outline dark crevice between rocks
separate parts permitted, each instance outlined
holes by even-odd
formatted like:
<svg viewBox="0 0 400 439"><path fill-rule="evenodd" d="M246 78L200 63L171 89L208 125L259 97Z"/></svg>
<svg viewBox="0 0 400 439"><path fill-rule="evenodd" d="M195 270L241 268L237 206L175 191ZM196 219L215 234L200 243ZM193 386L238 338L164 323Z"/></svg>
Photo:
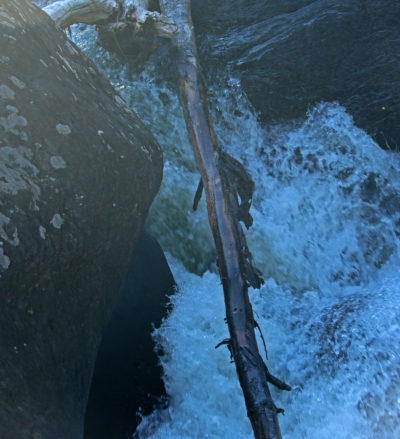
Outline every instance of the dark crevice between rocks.
<svg viewBox="0 0 400 439"><path fill-rule="evenodd" d="M168 297L175 289L175 282L163 252L157 241L144 231L139 237L132 253L129 269L118 299L114 307L99 348L89 396L85 419L84 439L130 439L141 419L140 413L147 415L158 406L167 405L167 397L161 376L162 372L151 334L154 327L158 327L168 311Z"/></svg>

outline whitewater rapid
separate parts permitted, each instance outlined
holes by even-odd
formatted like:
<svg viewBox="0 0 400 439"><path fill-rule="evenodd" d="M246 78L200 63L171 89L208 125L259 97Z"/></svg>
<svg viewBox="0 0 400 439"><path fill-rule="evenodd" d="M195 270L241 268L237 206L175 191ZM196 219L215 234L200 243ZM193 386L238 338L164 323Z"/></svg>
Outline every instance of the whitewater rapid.
<svg viewBox="0 0 400 439"><path fill-rule="evenodd" d="M240 82L225 71L210 88L212 115L221 146L244 163L256 185L252 209L254 224L247 234L250 250L266 281L261 289L250 293L256 316L267 342L269 370L294 388L290 393L272 391L276 405L285 409L285 416L279 416L283 437L290 439L393 439L400 436L400 353L400 277L399 268L400 178L398 157L395 153L383 150L362 130L357 127L345 108L334 102L323 102L312 108L300 119L263 127L241 88ZM129 72L114 57L95 46L93 30L79 30L75 40L101 67L115 87L149 127L164 150L165 163L162 189L152 208L147 226L166 250L179 290L172 298L173 310L153 336L164 352L160 359L164 369L164 381L171 401L167 409L157 411L142 421L136 436L142 439L252 438L252 434L235 371L226 348L213 349L217 343L227 337L222 290L215 266L215 256L203 199L199 211L192 213L191 206L200 175L195 166L175 88L150 64L141 74Z"/></svg>

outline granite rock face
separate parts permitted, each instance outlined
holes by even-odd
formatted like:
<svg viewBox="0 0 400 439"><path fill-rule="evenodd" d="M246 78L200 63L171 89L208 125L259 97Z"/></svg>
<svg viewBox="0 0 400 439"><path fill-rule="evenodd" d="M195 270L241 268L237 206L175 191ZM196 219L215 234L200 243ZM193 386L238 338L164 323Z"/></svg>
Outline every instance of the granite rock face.
<svg viewBox="0 0 400 439"><path fill-rule="evenodd" d="M96 352L104 326L119 290L135 239L141 229L151 202L158 190L162 175L162 153L151 134L128 108L97 69L65 36L42 11L27 0L3 0L0 5L0 438L76 439L82 436L84 414Z"/></svg>

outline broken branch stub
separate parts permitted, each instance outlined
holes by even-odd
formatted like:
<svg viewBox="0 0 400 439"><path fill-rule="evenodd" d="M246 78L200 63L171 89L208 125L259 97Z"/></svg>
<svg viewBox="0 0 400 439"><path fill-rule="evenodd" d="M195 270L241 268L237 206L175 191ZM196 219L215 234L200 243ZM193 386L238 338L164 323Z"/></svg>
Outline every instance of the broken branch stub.
<svg viewBox="0 0 400 439"><path fill-rule="evenodd" d="M201 174L207 202L208 215L217 251L219 270L224 292L227 321L231 338L222 342L230 348L244 396L248 414L256 439L280 439L281 435L276 414L282 410L277 409L272 400L267 382L282 383L270 374L258 350L254 329L255 324L252 309L248 295L248 285L259 287L262 282L259 273L253 266L250 252L247 247L244 234L238 221L243 221L247 228L253 223L249 212L253 187L253 183L240 163L220 151L209 113L206 90L200 72L189 0L159 0L162 12L174 20L178 27L177 33L173 40L177 48L177 64L180 86L180 95L190 139ZM193 204L197 205L202 189L200 184ZM279 386L288 390L288 386Z"/></svg>

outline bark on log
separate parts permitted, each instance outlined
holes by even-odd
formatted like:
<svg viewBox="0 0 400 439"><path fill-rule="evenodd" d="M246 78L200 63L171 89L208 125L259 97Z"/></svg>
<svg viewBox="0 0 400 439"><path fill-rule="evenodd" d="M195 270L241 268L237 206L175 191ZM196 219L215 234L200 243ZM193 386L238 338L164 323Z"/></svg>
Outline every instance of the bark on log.
<svg viewBox="0 0 400 439"><path fill-rule="evenodd" d="M223 342L228 345L236 365L237 372L244 396L248 414L256 439L280 439L281 435L277 417L279 411L273 403L268 386L267 381L289 391L290 387L271 376L258 350L254 329L256 325L248 295L248 285L259 287L262 281L257 271L252 267L251 259L239 221L243 220L248 227L251 223L248 211L250 204L248 199L243 202L242 196L246 191L239 192L242 202L239 206L237 194L240 184L250 180L239 163L231 158L227 159L220 151L209 114L205 87L201 77L190 7L190 0L160 0L162 12L174 20L178 27L177 35L173 40L178 49L177 62L180 85L180 95L188 130L198 166L200 170L206 195L209 220L218 254L218 265L223 286L230 339Z"/></svg>

